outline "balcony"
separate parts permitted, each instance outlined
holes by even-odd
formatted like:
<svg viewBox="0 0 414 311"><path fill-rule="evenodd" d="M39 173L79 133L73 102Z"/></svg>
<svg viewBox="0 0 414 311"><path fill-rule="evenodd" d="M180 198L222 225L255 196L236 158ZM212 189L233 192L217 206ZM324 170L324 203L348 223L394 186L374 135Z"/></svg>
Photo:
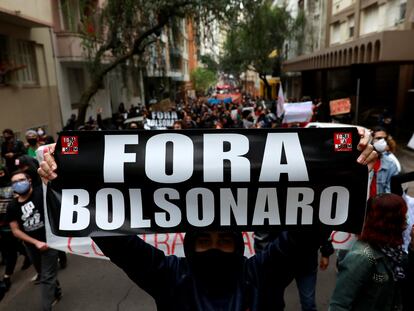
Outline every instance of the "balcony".
<svg viewBox="0 0 414 311"><path fill-rule="evenodd" d="M80 35L75 33L69 32L56 32L56 36L57 46L56 55L59 59L63 60L74 61L85 61L85 56L82 47L82 39Z"/></svg>

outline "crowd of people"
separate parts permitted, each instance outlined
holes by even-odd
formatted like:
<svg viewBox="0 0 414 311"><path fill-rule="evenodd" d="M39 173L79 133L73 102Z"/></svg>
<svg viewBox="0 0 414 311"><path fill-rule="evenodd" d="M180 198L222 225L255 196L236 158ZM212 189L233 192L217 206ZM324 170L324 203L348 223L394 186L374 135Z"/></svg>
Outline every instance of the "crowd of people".
<svg viewBox="0 0 414 311"><path fill-rule="evenodd" d="M283 310L285 306L283 295L289 283L296 279L303 311L316 310L315 295L317 269L325 270L334 251L330 239L330 232L319 229L311 231L256 232L255 237L256 256L248 260L243 257L243 243L240 232L221 232L187 233L184 242L186 259L167 256L135 236L93 238L100 249L136 283L154 298L159 310ZM395 155L396 144L385 128L377 127L372 130L371 145L367 136L361 139L365 154L370 156L370 196L364 228L351 250L338 255L338 279L330 304L330 310L414 310L413 303L409 293L413 290L414 250L414 220L407 219L408 207L402 196L401 183L414 179L412 173L402 172L402 168ZM46 182L55 178L56 165L51 154L45 154L45 160L39 165L35 158L37 149L40 145L53 143L53 137L47 135L43 128L27 130L25 143L19 141L10 129L4 130L1 154L4 163L0 167L0 248L5 270L2 285L6 291L11 285L11 279L19 253L25 256L23 269L33 263L42 287L42 310L48 310L63 295L57 277L58 262L66 267L66 257L48 247L45 236L43 204L40 175ZM274 128L282 126L281 119L277 117L277 104L245 97L241 104L229 103L212 105L201 99L197 99L171 107L168 112L177 117L172 124L172 129L217 128ZM64 130L140 129L145 128L146 120L152 118L153 107L132 107L127 111L122 103L111 119L103 119L101 111L79 128L74 115L68 120ZM318 251L321 255L318 264Z"/></svg>
<svg viewBox="0 0 414 311"><path fill-rule="evenodd" d="M42 182L37 172L39 164L36 158L36 151L39 146L54 143L53 137L46 134L43 128L29 129L25 134L26 141L25 143L17 139L15 133L10 129L2 130L3 142L1 146L1 155L3 160L0 164L0 250L2 262L5 267L2 279L0 283L0 301L12 285L12 277L16 267L19 255L24 256L21 269L26 271L33 263L36 273L31 280L36 284L41 284L42 290L47 287L46 284L50 284L50 278L57 275L57 267L58 261L61 268L65 268L67 263L66 253L51 250L47 248L44 224ZM48 310L54 301L60 299L61 294L58 290L51 295L45 292L45 298L41 300L45 304L43 310ZM55 265L55 271L50 269ZM50 253L53 256L45 256Z"/></svg>
<svg viewBox="0 0 414 311"><path fill-rule="evenodd" d="M175 104L170 104L167 108L163 107L163 111L174 112L177 117L175 121L176 126L182 129L207 128L274 128L282 126L282 120L277 117L277 101L268 101L258 98L253 98L245 95L240 103L233 103L233 102L214 104L209 103L205 98L189 98L186 104L182 101ZM119 104L118 111L110 118L103 119L101 111L103 109L98 109L96 116L92 116L83 124L77 127L77 122L76 115L72 115L67 121L64 130L106 130L139 129L147 129L146 124L147 120L152 118L152 112L159 111L157 105L136 106L132 105L129 109L126 109L123 103Z"/></svg>

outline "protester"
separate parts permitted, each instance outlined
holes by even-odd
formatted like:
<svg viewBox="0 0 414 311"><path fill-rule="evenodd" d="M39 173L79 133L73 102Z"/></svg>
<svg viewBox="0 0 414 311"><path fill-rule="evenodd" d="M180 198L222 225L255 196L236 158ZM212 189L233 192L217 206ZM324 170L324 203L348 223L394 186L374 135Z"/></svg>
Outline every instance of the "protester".
<svg viewBox="0 0 414 311"><path fill-rule="evenodd" d="M178 121L178 120L174 122L173 125L173 129L177 130L181 130L183 128L182 121Z"/></svg>
<svg viewBox="0 0 414 311"><path fill-rule="evenodd" d="M37 171L39 167L39 163L36 158L34 158L28 155L21 155L16 161L17 168L18 170L26 173L30 176L32 183L33 187L41 186L42 182L37 173Z"/></svg>
<svg viewBox="0 0 414 311"><path fill-rule="evenodd" d="M376 131L378 132L373 132L373 141L372 141L374 149L378 152L379 156L375 164L371 173L370 196L373 197L378 194L391 192L391 177L398 174L398 169L396 165L384 152L387 150L385 138L382 136L381 131Z"/></svg>
<svg viewBox="0 0 414 311"><path fill-rule="evenodd" d="M5 129L3 132L3 138L4 140L1 146L1 156L5 159L6 165L8 172L14 172L17 168L15 164L15 160L20 156L26 154L26 150L23 143L15 138L14 132L10 129Z"/></svg>
<svg viewBox="0 0 414 311"><path fill-rule="evenodd" d="M372 310L401 310L402 306L401 288L402 282L406 277L406 255L402 248L402 233L406 226L406 217L407 207L405 202L401 197L394 194L381 194L369 199L366 218L362 234L355 243L351 250L339 264L339 271L335 289L330 302L330 311L343 310L359 310L363 311Z"/></svg>
<svg viewBox="0 0 414 311"><path fill-rule="evenodd" d="M55 142L52 136L48 135L43 127L38 127L37 130L38 138L40 146L41 145L46 145L51 144Z"/></svg>
<svg viewBox="0 0 414 311"><path fill-rule="evenodd" d="M18 196L9 205L7 209L7 218L10 223L10 227L15 237L23 241L29 256L37 271L40 276L42 299L42 311L51 310L53 304L60 299L62 295L59 283L57 279L57 273L58 251L49 248L46 242L43 201L43 191L41 186L33 187L30 176L26 173L20 171L16 171L11 175L12 189Z"/></svg>
<svg viewBox="0 0 414 311"><path fill-rule="evenodd" d="M4 283L4 287L6 291L10 288L11 284L11 277L14 271L16 265L17 259L18 242L11 232L6 217L7 208L8 204L12 201L13 197L13 191L11 187L11 180L6 168L0 164L0 244L1 248L2 258L5 264L5 271L2 282Z"/></svg>
<svg viewBox="0 0 414 311"><path fill-rule="evenodd" d="M391 192L402 196L404 192L404 190L402 186L402 184L412 181L414 181L414 171L410 172L408 172L403 174L399 174L392 177L391 182Z"/></svg>
<svg viewBox="0 0 414 311"><path fill-rule="evenodd" d="M399 174L401 171L401 165L396 156L395 157L396 147L397 145L395 141L383 127L377 127L375 128L374 128L372 133L374 146L378 152L380 152L394 162L397 167Z"/></svg>
<svg viewBox="0 0 414 311"><path fill-rule="evenodd" d="M244 246L241 233L235 232L187 232L184 243L186 258L178 258L174 256L167 256L161 251L149 245L137 236L93 237L94 241L103 252L107 256L117 265L139 286L149 293L155 300L158 310L269 310L274 306L282 306L283 302L275 301L274 297L281 297L280 290L285 288L288 280L288 273L291 269L292 257L298 256L302 246L308 242L306 234L289 235L286 240L275 240L262 252L248 259L243 257ZM45 153L39 172L45 182L57 177L55 171L57 166L51 153ZM358 160L359 163L371 165L377 156L372 147L367 144L369 135L362 135L358 148L363 150Z"/></svg>
<svg viewBox="0 0 414 311"><path fill-rule="evenodd" d="M292 268L289 272L288 284L295 280L298 290L302 311L316 311L317 309L315 296L316 292L316 286L318 266L318 249L322 255L319 262L319 267L322 271L327 269L329 262L329 258L334 252L332 244L329 238L330 236L331 230L326 230L319 228L312 228L306 231L308 236L307 241L310 242L303 246L297 257L292 258L291 264ZM254 246L256 253L261 252L273 240L278 239L283 241L288 238L288 233L286 232L255 232L254 237ZM279 299L283 301L283 296Z"/></svg>
<svg viewBox="0 0 414 311"><path fill-rule="evenodd" d="M36 151L37 149L40 145L37 132L33 130L28 130L25 135L27 143L26 146L27 153L30 157L35 158L36 158Z"/></svg>
<svg viewBox="0 0 414 311"><path fill-rule="evenodd" d="M71 114L70 118L67 120L66 124L63 128L63 130L67 131L70 130L74 130L76 129L76 125L75 127L77 120L77 118L75 114Z"/></svg>
<svg viewBox="0 0 414 311"><path fill-rule="evenodd" d="M403 196L407 204L407 209L408 209L406 217L407 221L407 229L403 233L403 250L409 253L411 248L411 254L414 254L414 199L406 194L405 193L402 185L407 182L414 181L414 172L408 172L410 173L400 174L392 177L391 182L391 192L395 194ZM412 298L412 294L414 291L414 256L410 256L409 261L407 275L407 280L404 285L404 311L414 310L414 301Z"/></svg>
<svg viewBox="0 0 414 311"><path fill-rule="evenodd" d="M408 251L408 262L406 274L407 275L406 280L404 284L403 295L403 311L410 311L414 310L414 301L413 297L414 287L414 224L411 228L410 237L411 238Z"/></svg>
<svg viewBox="0 0 414 311"><path fill-rule="evenodd" d="M412 227L414 224L414 198L410 197L404 192L402 184L409 182L414 181L414 172L408 172L410 173L401 174L393 176L391 180L391 192L398 195L402 196L406 201L408 209L407 216L407 222L408 226L406 230L404 231L403 235L404 243L403 247L406 252L410 242L411 225Z"/></svg>

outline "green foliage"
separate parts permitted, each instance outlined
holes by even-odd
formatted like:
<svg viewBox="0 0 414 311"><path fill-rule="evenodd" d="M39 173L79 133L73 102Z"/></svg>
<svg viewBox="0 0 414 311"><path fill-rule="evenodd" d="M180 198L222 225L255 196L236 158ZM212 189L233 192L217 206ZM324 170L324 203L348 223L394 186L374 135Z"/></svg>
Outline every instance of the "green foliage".
<svg viewBox="0 0 414 311"><path fill-rule="evenodd" d="M261 3L264 0L135 0L106 0L104 7L100 8L96 5L101 1L91 0L81 0L79 12L81 16L79 31L83 39L83 46L90 61L91 84L87 87L80 100L79 122L83 123L89 101L98 90L106 74L121 64L131 61L142 63L142 59L148 46L161 41L160 36L162 32L173 26L172 21L190 16L195 25L203 25L202 30L205 34L209 32L209 25L211 21L216 20L225 24L233 21L242 15L242 11L247 11ZM70 0L65 0L69 4Z"/></svg>
<svg viewBox="0 0 414 311"><path fill-rule="evenodd" d="M205 68L201 67L197 68L191 72L191 80L195 89L197 92L206 93L206 92L210 87L215 85L217 82L217 74L212 70Z"/></svg>
<svg viewBox="0 0 414 311"><path fill-rule="evenodd" d="M210 70L216 73L217 73L219 66L219 64L215 61L211 55L205 54L207 55L201 55L200 59L201 63L202 63Z"/></svg>
<svg viewBox="0 0 414 311"><path fill-rule="evenodd" d="M224 55L221 60L221 68L226 72L230 70L234 72L228 72L236 75L248 69L256 71L262 77L280 70L281 57L284 42L288 37L293 26L291 16L284 7L273 6L271 1L266 1L251 10L237 27L232 27L227 37L224 47ZM269 57L273 50L278 50L278 57Z"/></svg>

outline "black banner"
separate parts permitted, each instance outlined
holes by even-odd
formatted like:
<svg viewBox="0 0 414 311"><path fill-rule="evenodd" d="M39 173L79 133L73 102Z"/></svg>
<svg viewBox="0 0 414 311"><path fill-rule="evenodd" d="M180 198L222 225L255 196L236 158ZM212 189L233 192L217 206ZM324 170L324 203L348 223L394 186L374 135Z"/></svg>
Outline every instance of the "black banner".
<svg viewBox="0 0 414 311"><path fill-rule="evenodd" d="M333 128L315 129L300 129L267 130L263 129L233 130L129 131L62 132L56 145L55 158L58 165L58 178L49 184L47 194L48 213L53 233L60 236L83 236L125 234L148 232L183 232L193 230L249 230L264 229L274 226L299 226L324 225L348 232L360 232L364 217L368 178L367 167L357 164L359 135L356 128Z"/></svg>

